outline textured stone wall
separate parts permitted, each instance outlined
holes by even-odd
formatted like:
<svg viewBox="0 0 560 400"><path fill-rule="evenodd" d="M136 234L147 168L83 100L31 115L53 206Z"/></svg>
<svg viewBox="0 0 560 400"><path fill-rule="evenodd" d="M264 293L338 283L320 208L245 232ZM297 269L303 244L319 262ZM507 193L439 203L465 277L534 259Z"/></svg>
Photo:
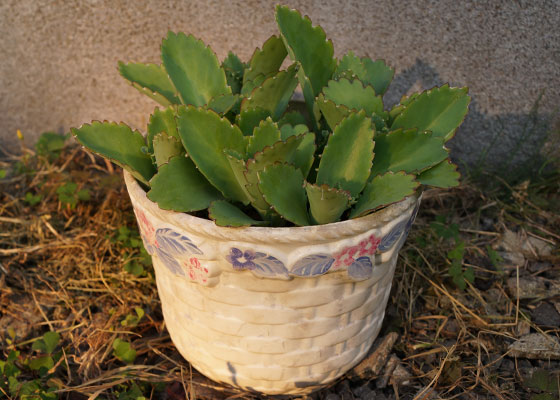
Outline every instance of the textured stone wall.
<svg viewBox="0 0 560 400"><path fill-rule="evenodd" d="M357 54L384 59L397 70L394 83L385 98L387 104L395 103L406 91L428 88L447 82L459 86L468 85L473 99L467 120L452 143L454 158L476 164L494 138L496 143L488 154L488 161L499 166L512 157L518 160L533 159L544 135L556 126L560 88L560 3L556 0L481 1L431 0L412 1L369 0L337 0L305 1L285 0L287 4L309 15L315 24L321 24L334 43L337 56L353 48ZM276 30L274 18L274 0L229 1L129 0L48 1L44 0L3 0L0 5L0 148L18 151L14 131L21 129L30 145L43 130L65 132L93 119L123 121L143 130L155 103L141 95L120 77L116 68L118 60L129 61L158 62L160 41L169 30L190 32L210 45L222 60L230 49L245 59ZM517 146L524 135L531 145Z"/></svg>

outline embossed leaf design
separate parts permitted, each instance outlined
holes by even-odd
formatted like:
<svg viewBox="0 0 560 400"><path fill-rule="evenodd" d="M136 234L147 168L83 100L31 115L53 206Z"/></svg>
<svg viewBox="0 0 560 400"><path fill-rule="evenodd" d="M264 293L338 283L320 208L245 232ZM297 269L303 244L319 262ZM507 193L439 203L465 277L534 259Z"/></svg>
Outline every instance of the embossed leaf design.
<svg viewBox="0 0 560 400"><path fill-rule="evenodd" d="M257 252L254 259L252 260L255 266L252 270L253 273L259 276L266 277L278 277L278 276L287 278L289 274L287 269L281 261L274 257L261 252Z"/></svg>
<svg viewBox="0 0 560 400"><path fill-rule="evenodd" d="M369 257L360 257L353 262L348 268L348 275L352 278L356 280L363 280L368 279L372 275L373 269L373 265Z"/></svg>
<svg viewBox="0 0 560 400"><path fill-rule="evenodd" d="M405 230L407 223L408 222L404 221L392 228L390 232L382 238L380 243L378 246L378 251L386 251L390 249L397 241L401 236Z"/></svg>
<svg viewBox="0 0 560 400"><path fill-rule="evenodd" d="M335 260L332 256L325 254L315 254L308 256L304 257L296 262L293 266L290 273L297 276L313 276L322 275L326 273L331 267Z"/></svg>
<svg viewBox="0 0 560 400"><path fill-rule="evenodd" d="M156 230L156 239L159 249L172 256L182 256L192 254L200 255L204 253L187 237L169 228L161 228Z"/></svg>
<svg viewBox="0 0 560 400"><path fill-rule="evenodd" d="M162 262L169 270L171 272L175 274L183 276L185 275L178 261L173 256L162 250L158 248L156 248L156 253L159 258Z"/></svg>

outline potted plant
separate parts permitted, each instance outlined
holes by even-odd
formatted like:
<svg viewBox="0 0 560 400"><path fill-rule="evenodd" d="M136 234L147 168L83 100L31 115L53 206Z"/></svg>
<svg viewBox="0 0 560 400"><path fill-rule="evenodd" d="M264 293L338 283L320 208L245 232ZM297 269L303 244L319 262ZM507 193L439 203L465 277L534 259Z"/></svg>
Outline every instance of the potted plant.
<svg viewBox="0 0 560 400"><path fill-rule="evenodd" d="M145 245L153 260L164 317L173 342L194 367L213 379L251 390L272 394L307 393L341 376L365 355L381 326L398 252L412 224L419 205L422 185L445 187L457 185L459 176L445 146L465 117L470 99L465 88L452 88L446 85L406 97L388 111L381 100L395 72L383 62L348 53L338 60L323 30L294 10L280 6L275 10L280 36L271 36L246 64L231 52L221 64L211 49L192 36L170 32L161 45L162 64L119 63L119 72L135 87L164 106L153 110L145 136L123 124L96 121L71 130L80 144L124 167L127 186ZM304 94L304 108L290 103L298 84ZM287 55L293 64L280 71Z"/></svg>

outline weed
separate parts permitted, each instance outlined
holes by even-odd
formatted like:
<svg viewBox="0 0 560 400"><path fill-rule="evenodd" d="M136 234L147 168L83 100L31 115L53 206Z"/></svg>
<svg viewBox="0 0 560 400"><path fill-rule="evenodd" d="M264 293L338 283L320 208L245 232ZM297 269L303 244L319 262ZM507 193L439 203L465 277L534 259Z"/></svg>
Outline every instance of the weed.
<svg viewBox="0 0 560 400"><path fill-rule="evenodd" d="M42 339L36 340L31 348L39 353L37 356L28 358L23 356L20 351L12 350L8 355L6 360L0 360L0 399L3 393L8 394L14 398L19 398L23 400L53 400L59 398L54 392L58 389L51 379L54 375L57 366L62 356L62 351L55 352L60 340L59 334L55 332L47 332ZM24 372L26 377L31 375L32 379L27 379L23 378Z"/></svg>
<svg viewBox="0 0 560 400"><path fill-rule="evenodd" d="M89 189L84 189L78 190L78 185L73 182L66 182L61 186L57 188L56 192L58 196L59 201L64 205L68 205L71 209L75 209L76 206L79 201L89 201L91 197Z"/></svg>
<svg viewBox="0 0 560 400"><path fill-rule="evenodd" d="M26 192L24 199L24 200L28 205L33 206L34 206L40 202L42 198L42 196L43 195L39 194L34 195L34 194L30 192Z"/></svg>
<svg viewBox="0 0 560 400"><path fill-rule="evenodd" d="M113 343L113 355L122 361L128 364L133 363L136 357L136 351L132 348L130 343L122 340L118 338L116 338Z"/></svg>
<svg viewBox="0 0 560 400"><path fill-rule="evenodd" d="M69 135L62 135L52 132L46 132L41 134L35 146L36 151L39 156L45 157L48 161L52 162L59 157L67 139L68 139Z"/></svg>
<svg viewBox="0 0 560 400"><path fill-rule="evenodd" d="M123 268L127 272L137 277L143 276L146 274L145 267L151 266L151 257L145 249L139 234L138 230L132 230L124 225L119 228L111 239L111 243L118 243L124 250L123 256L124 264Z"/></svg>
<svg viewBox="0 0 560 400"><path fill-rule="evenodd" d="M125 319L121 321L121 325L125 327L136 327L145 314L144 310L143 309L139 307L135 307L134 312L135 310L135 314L128 314L125 318Z"/></svg>
<svg viewBox="0 0 560 400"><path fill-rule="evenodd" d="M449 240L453 240L454 244L453 248L447 252L447 257L449 265L448 272L451 277L454 284L463 291L467 287L467 282L471 283L474 282L474 272L472 267L463 268L463 264L465 249L465 242L459 237L459 227L456 223L448 224L445 216L440 215L436 217L436 221L431 223L430 226L437 236L443 239Z"/></svg>

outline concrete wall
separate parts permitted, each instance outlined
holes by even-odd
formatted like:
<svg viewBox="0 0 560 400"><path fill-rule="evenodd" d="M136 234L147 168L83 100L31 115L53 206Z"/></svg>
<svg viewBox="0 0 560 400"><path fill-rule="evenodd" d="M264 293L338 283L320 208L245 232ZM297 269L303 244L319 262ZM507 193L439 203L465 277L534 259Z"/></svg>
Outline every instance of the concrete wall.
<svg viewBox="0 0 560 400"><path fill-rule="evenodd" d="M385 96L386 103L393 104L407 91L427 88L444 83L469 87L473 100L468 118L452 144L454 157L476 163L484 149L497 137L497 143L488 154L488 162L498 166L513 155L516 160L532 159L542 137L555 126L560 95L560 3L556 0L456 1L335 0L307 1L285 0L287 4L309 15L315 24L321 24L334 43L337 56L353 48L357 54L386 59L397 71L392 88ZM246 60L255 48L275 32L274 0L212 0L208 1L166 0L93 0L83 1L1 0L0 9L0 148L17 151L15 131L21 129L30 145L41 132L48 130L63 132L94 119L123 121L143 130L155 103L141 95L120 77L116 68L118 60L128 61L159 62L159 45L168 30L190 32L210 45L222 60L230 48ZM532 145L517 146L523 134ZM538 110L530 115L540 96Z"/></svg>

